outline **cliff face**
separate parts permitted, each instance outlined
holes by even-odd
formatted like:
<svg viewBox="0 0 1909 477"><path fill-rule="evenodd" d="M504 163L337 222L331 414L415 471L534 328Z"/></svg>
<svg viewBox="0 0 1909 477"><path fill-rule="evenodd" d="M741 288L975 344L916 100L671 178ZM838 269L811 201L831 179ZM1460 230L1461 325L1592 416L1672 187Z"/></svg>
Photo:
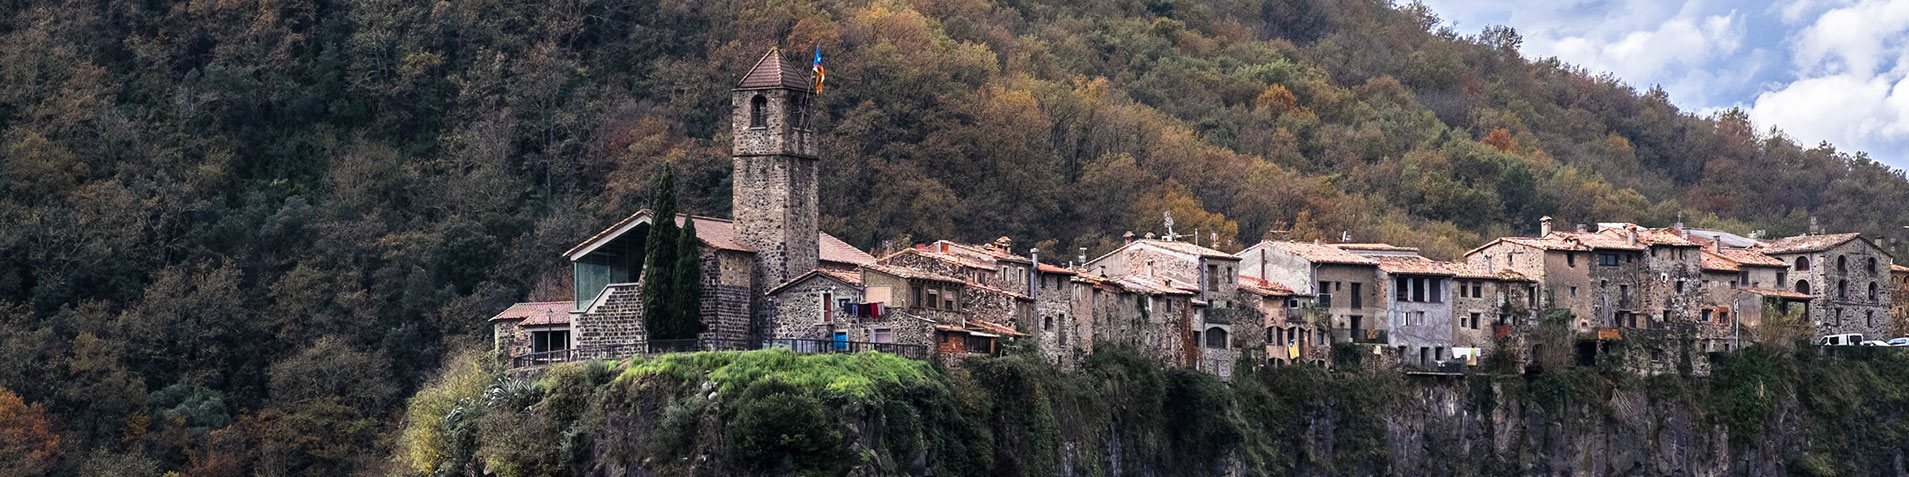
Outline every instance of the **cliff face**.
<svg viewBox="0 0 1909 477"><path fill-rule="evenodd" d="M1904 424L1899 422L1906 394L1889 383L1904 374L1904 359L1891 353L1833 359L1762 352L1718 359L1717 373L1708 378L1638 377L1585 367L1545 375L1425 377L1380 373L1330 373L1306 368L1252 370L1230 384L1116 353L1098 356L1079 372L1062 374L1043 364L1011 358L971 363L959 370L941 370L897 358L868 356L806 357L761 352L686 356L612 364L568 365L529 380L498 379L479 404L451 411L414 412L407 423L404 462L417 472L520 475L702 475L781 474L834 475L1207 475L1660 475L1903 474ZM447 442L434 452L416 452L419 441ZM434 412L475 424L458 427Z"/></svg>

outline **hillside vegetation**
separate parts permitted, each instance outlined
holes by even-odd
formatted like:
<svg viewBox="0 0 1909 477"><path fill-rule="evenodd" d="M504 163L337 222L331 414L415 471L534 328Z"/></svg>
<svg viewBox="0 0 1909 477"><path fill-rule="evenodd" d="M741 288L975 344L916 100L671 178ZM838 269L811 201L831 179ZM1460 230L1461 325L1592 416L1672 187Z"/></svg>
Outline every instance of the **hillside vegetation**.
<svg viewBox="0 0 1909 477"><path fill-rule="evenodd" d="M728 214L727 89L766 49L781 44L798 63L816 45L828 53L831 89L821 97L823 229L869 248L945 238L982 242L1004 234L1048 250L1103 252L1126 230L1154 231L1163 210L1223 250L1266 237L1399 242L1448 258L1492 235L1531 231L1542 214L1564 222L1675 220L1742 231L1801 232L1812 215L1830 229L1893 233L1909 216L1909 187L1901 175L1861 156L1755 129L1737 112L1694 118L1662 94L1517 53L1517 33L1500 27L1469 38L1442 29L1432 11L1374 0L1098 1L407 1L371 0L165 2L80 0L0 3L0 384L51 426L25 426L49 445L23 447L30 474L154 473L169 470L330 476L384 466L402 402L454 349L488 347L486 318L513 301L567 297L568 270L556 253L647 202L664 167L676 169L686 213Z"/></svg>

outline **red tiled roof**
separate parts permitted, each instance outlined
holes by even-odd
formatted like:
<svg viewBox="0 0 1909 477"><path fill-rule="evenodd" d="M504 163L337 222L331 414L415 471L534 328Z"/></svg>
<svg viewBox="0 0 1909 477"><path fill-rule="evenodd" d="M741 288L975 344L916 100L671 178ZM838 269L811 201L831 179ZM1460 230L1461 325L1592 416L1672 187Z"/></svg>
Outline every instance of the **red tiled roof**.
<svg viewBox="0 0 1909 477"><path fill-rule="evenodd" d="M676 223L680 226L686 218L694 218L696 225L698 238L707 246L721 250L755 253L755 249L741 241L735 230L733 222L729 220L709 217L678 214ZM819 261L851 265L861 265L875 262L875 258L827 233L818 233ZM578 253L597 244L611 240L627 231L627 227L650 217L649 210L643 209L623 219L567 250L563 255L575 260Z"/></svg>
<svg viewBox="0 0 1909 477"><path fill-rule="evenodd" d="M1043 273L1047 273L1067 275L1078 275L1077 271L1072 269L1043 263L1038 265L1038 270Z"/></svg>
<svg viewBox="0 0 1909 477"><path fill-rule="evenodd" d="M1373 260L1330 245L1314 243L1279 241L1268 241L1255 246L1265 246L1290 253L1310 262L1321 263L1359 265L1374 265L1378 263Z"/></svg>
<svg viewBox="0 0 1909 477"><path fill-rule="evenodd" d="M914 279L931 280L952 283L966 284L967 282L961 279L909 268L871 263L862 266L866 269L906 279Z"/></svg>
<svg viewBox="0 0 1909 477"><path fill-rule="evenodd" d="M1237 256L1209 248L1186 242L1147 239L1135 240L1133 244L1155 247L1174 252L1191 255L1213 258L1220 258L1232 260L1239 260Z"/></svg>
<svg viewBox="0 0 1909 477"><path fill-rule="evenodd" d="M1892 273L1909 273L1909 266L1898 265L1893 263L1890 268Z"/></svg>
<svg viewBox="0 0 1909 477"><path fill-rule="evenodd" d="M1418 253L1420 249L1413 247L1404 247L1381 243L1341 243L1337 244L1331 244L1331 246L1344 250L1376 251L1393 252L1401 252Z"/></svg>
<svg viewBox="0 0 1909 477"><path fill-rule="evenodd" d="M1843 233L1841 234L1813 235L1790 237L1776 240L1768 243L1762 252L1768 254L1783 254L1816 252L1825 250L1862 237L1860 233Z"/></svg>
<svg viewBox="0 0 1909 477"><path fill-rule="evenodd" d="M977 319L968 319L966 324L970 330L1000 335L1011 336L1025 336L1025 334L1007 326Z"/></svg>
<svg viewBox="0 0 1909 477"><path fill-rule="evenodd" d="M1370 258L1378 263L1378 268L1383 272L1393 274L1425 275L1444 276L1456 276L1464 266L1448 262L1441 262L1418 256L1375 256Z"/></svg>
<svg viewBox="0 0 1909 477"><path fill-rule="evenodd" d="M1271 297L1289 297L1297 295L1294 291L1284 285L1257 277L1242 276L1238 278L1240 288L1252 294Z"/></svg>
<svg viewBox="0 0 1909 477"><path fill-rule="evenodd" d="M1169 278L1159 277L1152 277L1137 275L1123 275L1112 279L1113 282L1130 291L1149 294L1195 295L1198 289L1189 284L1185 284Z"/></svg>
<svg viewBox="0 0 1909 477"><path fill-rule="evenodd" d="M1701 254L1701 266L1703 270L1734 272L1740 272L1741 270L1739 263L1726 257L1708 250L1704 250Z"/></svg>
<svg viewBox="0 0 1909 477"><path fill-rule="evenodd" d="M569 314L573 303L568 301L553 301L549 302L534 302L516 303L488 320L491 321L514 321L521 320L517 326L534 326L565 325L569 324Z"/></svg>
<svg viewBox="0 0 1909 477"><path fill-rule="evenodd" d="M1770 256L1760 251L1751 249L1721 248L1714 253L1743 266L1778 267L1788 267L1788 263Z"/></svg>
<svg viewBox="0 0 1909 477"><path fill-rule="evenodd" d="M760 89L783 88L802 90L807 90L812 87L809 82L812 72L800 69L783 57L779 48L771 48L750 70L739 83L736 89Z"/></svg>
<svg viewBox="0 0 1909 477"><path fill-rule="evenodd" d="M862 287L862 280L860 274L854 271L823 268L818 268L774 287L767 291L766 294L774 294L790 286L801 282L815 276L819 276L839 282L857 288Z"/></svg>

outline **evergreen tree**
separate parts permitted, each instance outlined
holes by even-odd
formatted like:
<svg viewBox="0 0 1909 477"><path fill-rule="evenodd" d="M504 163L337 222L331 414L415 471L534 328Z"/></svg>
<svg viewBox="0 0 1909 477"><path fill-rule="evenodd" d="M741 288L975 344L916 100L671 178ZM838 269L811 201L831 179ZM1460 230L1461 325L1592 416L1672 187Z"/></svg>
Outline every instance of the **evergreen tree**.
<svg viewBox="0 0 1909 477"><path fill-rule="evenodd" d="M675 182L672 171L666 169L651 204L652 226L646 241L646 253L643 271L641 296L643 304L645 326L651 340L676 338L672 332L672 324L679 322L677 306L679 302L674 271L677 266L676 252L678 247L677 238L680 233L675 220L676 212Z"/></svg>
<svg viewBox="0 0 1909 477"><path fill-rule="evenodd" d="M670 318L674 322L669 325L669 338L682 339L693 339L705 329L700 312L701 302L701 293L700 241L697 237L693 220L687 220L679 235L676 253L678 260L673 271L674 284L672 290L675 294L673 304L675 315Z"/></svg>

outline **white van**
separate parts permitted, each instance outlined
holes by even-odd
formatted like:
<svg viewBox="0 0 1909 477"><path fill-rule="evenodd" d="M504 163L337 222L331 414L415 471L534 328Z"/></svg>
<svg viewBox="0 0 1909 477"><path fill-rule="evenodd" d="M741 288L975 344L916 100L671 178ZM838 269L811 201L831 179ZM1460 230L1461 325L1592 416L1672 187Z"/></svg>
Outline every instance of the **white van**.
<svg viewBox="0 0 1909 477"><path fill-rule="evenodd" d="M1818 346L1854 346L1858 345L1864 341L1864 335L1859 334L1848 334L1826 335L1819 338Z"/></svg>

